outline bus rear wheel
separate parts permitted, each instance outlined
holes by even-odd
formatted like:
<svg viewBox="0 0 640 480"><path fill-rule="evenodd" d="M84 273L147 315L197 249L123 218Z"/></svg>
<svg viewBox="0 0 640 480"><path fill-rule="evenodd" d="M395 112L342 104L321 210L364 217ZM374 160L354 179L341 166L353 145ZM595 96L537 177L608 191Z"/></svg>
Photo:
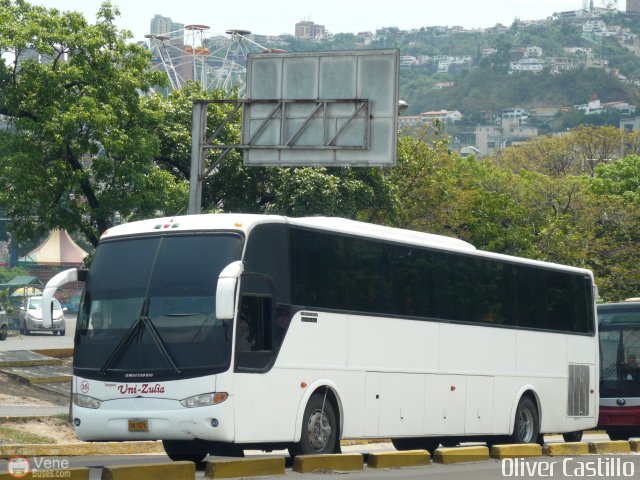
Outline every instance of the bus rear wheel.
<svg viewBox="0 0 640 480"><path fill-rule="evenodd" d="M528 397L522 397L519 402L516 413L513 433L510 438L510 442L515 444L532 443L537 443L540 431L539 422L539 415L535 403Z"/></svg>
<svg viewBox="0 0 640 480"><path fill-rule="evenodd" d="M164 450L169 458L174 461L190 461L197 464L203 461L209 452L206 443L196 440L163 440L162 442Z"/></svg>
<svg viewBox="0 0 640 480"><path fill-rule="evenodd" d="M334 408L330 400L323 394L314 393L310 398L304 412L303 419L301 437L299 442L289 448L290 457L294 457L298 455L315 454L326 454L336 452L338 441L338 430Z"/></svg>
<svg viewBox="0 0 640 480"><path fill-rule="evenodd" d="M607 434L612 441L624 440L628 440L630 436L630 432L626 431L618 430L612 430L614 431L608 430Z"/></svg>

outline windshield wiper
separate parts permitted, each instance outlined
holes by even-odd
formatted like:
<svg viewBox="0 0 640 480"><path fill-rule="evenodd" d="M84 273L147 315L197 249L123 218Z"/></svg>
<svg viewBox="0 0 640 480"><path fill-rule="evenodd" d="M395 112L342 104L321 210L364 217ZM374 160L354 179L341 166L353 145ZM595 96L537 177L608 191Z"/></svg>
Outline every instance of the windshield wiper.
<svg viewBox="0 0 640 480"><path fill-rule="evenodd" d="M180 374L182 373L173 360L166 348L166 346L155 326L148 316L148 297L144 302L141 315L138 318L125 333L111 353L105 361L99 371L102 375L106 374L109 367L119 356L124 346L133 342L134 338L140 341L145 330L147 328L154 343L160 352L162 356L174 374Z"/></svg>
<svg viewBox="0 0 640 480"><path fill-rule="evenodd" d="M130 343L131 339L135 336L141 335L145 325L141 322L141 318L138 318L138 320L134 322L120 339L115 347L105 361L98 372L102 375L104 375L109 367L113 362L119 355L124 345Z"/></svg>
<svg viewBox="0 0 640 480"><path fill-rule="evenodd" d="M150 317L146 315L141 315L140 320L148 327L150 335L161 354L171 369L175 374L181 374L180 370L177 366L166 348L166 344L162 339L157 329L153 323Z"/></svg>

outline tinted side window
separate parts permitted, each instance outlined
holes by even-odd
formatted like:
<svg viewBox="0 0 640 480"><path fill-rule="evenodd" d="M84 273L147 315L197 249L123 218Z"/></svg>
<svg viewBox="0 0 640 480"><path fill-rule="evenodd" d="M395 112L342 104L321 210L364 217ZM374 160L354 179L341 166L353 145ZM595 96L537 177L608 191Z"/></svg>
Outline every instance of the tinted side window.
<svg viewBox="0 0 640 480"><path fill-rule="evenodd" d="M263 224L255 227L251 232L248 239L244 260L247 272L264 274L272 278L275 285L276 302L280 304L291 304L291 299L289 271L287 225L283 224Z"/></svg>
<svg viewBox="0 0 640 480"><path fill-rule="evenodd" d="M408 316L418 316L434 318L438 316L436 300L438 271L437 273L436 255L432 252L403 246L392 246L390 260L392 268L395 291L396 310L398 314Z"/></svg>
<svg viewBox="0 0 640 480"><path fill-rule="evenodd" d="M359 239L351 238L348 241L348 262L349 274L348 278L349 306L350 310L375 313L396 313L395 290L394 276L389 263L390 246L382 243Z"/></svg>
<svg viewBox="0 0 640 480"><path fill-rule="evenodd" d="M290 229L292 285L292 298L293 304L338 309L347 309L347 274L345 244L345 238L333 235L296 229Z"/></svg>

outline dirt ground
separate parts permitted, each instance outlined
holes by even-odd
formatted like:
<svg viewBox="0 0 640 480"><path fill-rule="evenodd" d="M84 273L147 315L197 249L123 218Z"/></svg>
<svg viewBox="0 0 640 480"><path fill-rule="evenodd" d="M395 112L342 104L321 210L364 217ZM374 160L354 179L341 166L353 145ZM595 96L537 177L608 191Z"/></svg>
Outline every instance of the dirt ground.
<svg viewBox="0 0 640 480"><path fill-rule="evenodd" d="M0 373L0 412L3 406L66 406L70 403L68 396L61 395L20 381ZM0 417L0 427L5 427L49 439L49 443L66 443L79 441L75 436L72 424L65 414L60 416L16 419Z"/></svg>
<svg viewBox="0 0 640 480"><path fill-rule="evenodd" d="M73 427L71 423L66 416L55 416L53 417L43 417L28 419L20 419L15 421L7 420L0 420L0 429L4 427L37 436L42 439L41 442L55 444L74 443L81 442L75 435ZM10 438L1 443L24 443L13 441Z"/></svg>

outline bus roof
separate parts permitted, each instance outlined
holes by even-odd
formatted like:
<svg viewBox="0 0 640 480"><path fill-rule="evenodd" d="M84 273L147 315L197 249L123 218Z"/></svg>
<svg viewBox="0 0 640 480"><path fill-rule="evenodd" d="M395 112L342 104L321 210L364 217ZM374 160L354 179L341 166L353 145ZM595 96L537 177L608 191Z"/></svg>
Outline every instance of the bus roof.
<svg viewBox="0 0 640 480"><path fill-rule="evenodd" d="M301 217L297 218L274 215L219 213L168 217L145 220L119 225L104 232L101 239L157 232L166 230L178 232L216 230L238 231L248 233L257 225L267 223L285 223L297 226L401 243L469 254L504 261L530 264L534 266L575 271L593 277L592 273L588 270L575 267L478 250L471 244L462 240L445 236L373 224L336 217Z"/></svg>
<svg viewBox="0 0 640 480"><path fill-rule="evenodd" d="M293 225L373 238L388 240L405 243L450 249L475 250L474 246L467 242L454 238L438 235L389 227L335 217L306 217L298 218L270 215L222 213L224 214L212 214L190 215L173 218L169 217L139 221L120 225L103 232L102 239L118 236L126 236L147 233L164 230L179 231L206 230L234 230L248 232L258 224L269 223L287 223Z"/></svg>

